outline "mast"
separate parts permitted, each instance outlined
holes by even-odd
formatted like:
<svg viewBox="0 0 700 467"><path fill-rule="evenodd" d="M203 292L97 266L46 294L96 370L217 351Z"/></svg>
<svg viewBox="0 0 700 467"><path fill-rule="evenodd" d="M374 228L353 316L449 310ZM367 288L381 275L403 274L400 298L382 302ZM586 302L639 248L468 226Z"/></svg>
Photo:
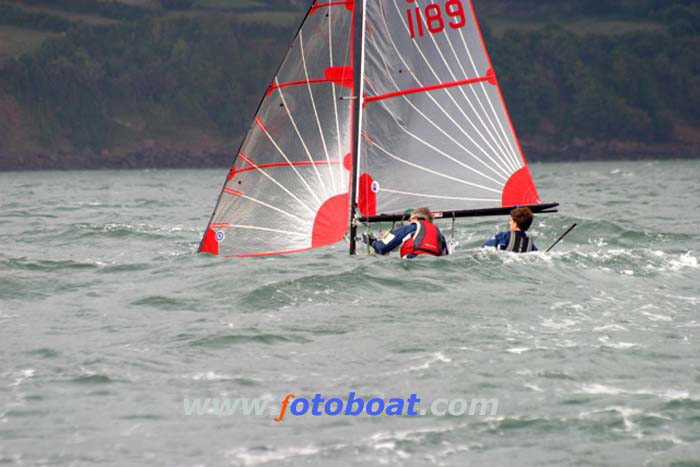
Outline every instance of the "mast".
<svg viewBox="0 0 700 467"><path fill-rule="evenodd" d="M350 255L356 254L356 227L354 223L357 207L357 192L359 169L359 160L361 140L361 133L364 84L364 41L366 0L355 0L355 6L353 22L353 46L354 100L353 123L352 129L353 133L352 162L350 198L350 211L349 222L350 244L349 251Z"/></svg>

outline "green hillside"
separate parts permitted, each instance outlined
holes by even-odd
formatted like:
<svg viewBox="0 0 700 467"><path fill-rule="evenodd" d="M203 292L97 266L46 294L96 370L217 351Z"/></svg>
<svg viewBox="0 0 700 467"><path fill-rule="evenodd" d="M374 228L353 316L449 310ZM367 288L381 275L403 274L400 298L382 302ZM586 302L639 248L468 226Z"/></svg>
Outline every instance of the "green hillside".
<svg viewBox="0 0 700 467"><path fill-rule="evenodd" d="M228 164L307 6L307 1L263 0L131 0L122 2L89 0L0 0L0 169L92 167L195 166ZM566 0L473 0L513 119L530 159L657 155L662 156L700 156L700 8L696 2L677 0Z"/></svg>

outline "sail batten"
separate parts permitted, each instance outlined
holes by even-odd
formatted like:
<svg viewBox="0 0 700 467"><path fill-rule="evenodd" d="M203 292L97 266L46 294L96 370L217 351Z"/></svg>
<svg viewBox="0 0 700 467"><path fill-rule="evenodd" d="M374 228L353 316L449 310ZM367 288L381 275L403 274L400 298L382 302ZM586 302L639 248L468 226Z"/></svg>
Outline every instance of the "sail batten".
<svg viewBox="0 0 700 467"><path fill-rule="evenodd" d="M476 78L435 85L403 90L398 90L387 94L368 97L363 100L366 104L380 100L383 100L406 95L445 89L479 83L490 80L490 77L481 77Z"/></svg>

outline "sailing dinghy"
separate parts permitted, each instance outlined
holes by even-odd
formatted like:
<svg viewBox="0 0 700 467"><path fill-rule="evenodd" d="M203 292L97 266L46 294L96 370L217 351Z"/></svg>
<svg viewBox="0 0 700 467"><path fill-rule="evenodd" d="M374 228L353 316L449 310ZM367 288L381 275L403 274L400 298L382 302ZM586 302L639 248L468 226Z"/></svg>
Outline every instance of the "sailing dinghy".
<svg viewBox="0 0 700 467"><path fill-rule="evenodd" d="M306 251L332 245L349 238L351 255L355 250L357 224L401 220L405 209L428 205L438 219L507 214L513 206L528 206L535 212L555 212L556 203L542 204L513 127L470 0L314 0L262 101L229 171L198 252L231 257L269 256Z"/></svg>

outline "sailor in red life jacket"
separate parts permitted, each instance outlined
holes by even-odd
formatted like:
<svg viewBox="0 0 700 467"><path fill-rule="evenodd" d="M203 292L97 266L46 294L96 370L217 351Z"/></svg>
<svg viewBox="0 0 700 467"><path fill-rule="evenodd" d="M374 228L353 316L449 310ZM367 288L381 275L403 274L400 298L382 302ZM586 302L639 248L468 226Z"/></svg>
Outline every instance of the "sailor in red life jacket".
<svg viewBox="0 0 700 467"><path fill-rule="evenodd" d="M371 236L363 235L363 239L372 246L376 253L384 255L401 246L400 252L402 258L414 258L419 255L443 256L448 254L447 244L444 237L433 222L433 216L428 208L418 208L411 213L408 225L397 228L386 235L382 240L378 240Z"/></svg>

